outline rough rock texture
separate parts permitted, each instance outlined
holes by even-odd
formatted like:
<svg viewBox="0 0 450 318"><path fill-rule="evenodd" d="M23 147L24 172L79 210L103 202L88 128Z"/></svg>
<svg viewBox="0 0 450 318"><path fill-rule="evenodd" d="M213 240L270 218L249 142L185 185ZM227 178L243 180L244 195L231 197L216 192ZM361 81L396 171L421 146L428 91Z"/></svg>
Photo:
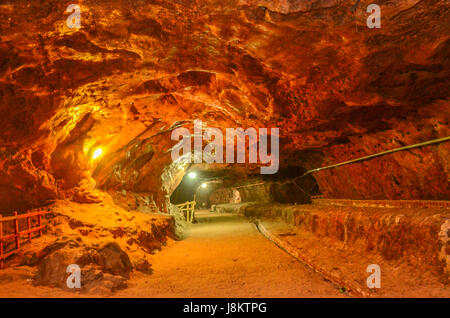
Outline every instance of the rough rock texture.
<svg viewBox="0 0 450 318"><path fill-rule="evenodd" d="M281 221L266 219L258 224L258 228L265 234L291 254L310 266L329 280L334 282L355 297L392 297L396 298L409 297L422 297L447 298L450 293L450 287L445 277L437 276L419 266L413 265L404 259L388 260L373 251L360 252L352 246L348 246L330 237L318 237L304 228L303 229ZM376 264L380 266L381 274L381 289L368 288L367 284L368 268L369 264Z"/></svg>
<svg viewBox="0 0 450 318"><path fill-rule="evenodd" d="M57 201L49 207L51 213L46 215L44 222L47 226L42 237L33 239L31 243L23 242L22 250L6 262L6 267L10 269L12 277L16 277L16 272L27 266L30 272L30 279L34 285L56 287L71 291L78 291L68 288L66 282L69 275L66 270L70 264L77 264L81 269L81 292L104 295L110 295L116 291L127 287L127 282L135 270L147 274L152 274L151 265L148 260L150 254L154 254L164 246L170 238L174 238L175 226L173 218L165 214L129 212L114 204L111 198L105 196L104 202L97 204L82 204L65 201Z"/></svg>
<svg viewBox="0 0 450 318"><path fill-rule="evenodd" d="M246 184L235 187L222 187L216 190L211 191L209 201L213 204L248 202L268 202L272 201L280 203L311 203L311 196L318 194L319 190L318 186L314 178L308 175L307 177L295 180L263 181L260 179L249 179L245 181Z"/></svg>
<svg viewBox="0 0 450 318"><path fill-rule="evenodd" d="M166 210L167 198L184 172L184 167L165 178L160 177L170 164L171 130L179 124L192 129L192 119L201 119L210 127L281 127L281 166L295 166L308 169L404 145L449 135L449 31L450 12L447 0L419 0L379 1L382 11L382 29L368 29L366 8L372 1L362 0L352 11L353 1L327 0L301 0L277 1L255 0L105 1L81 0L81 29L69 29L66 25L66 2L57 0L41 1L0 1L0 202L2 212L42 205L49 200L66 197L81 202L99 202L99 195L92 193L92 177L97 187L112 192L124 190L136 193L150 193L158 209ZM316 177L321 191L331 197L449 199L449 143L400 153L359 164L319 173ZM104 150L104 156L94 160L90 157L98 146Z"/></svg>
<svg viewBox="0 0 450 318"><path fill-rule="evenodd" d="M367 208L328 206L259 204L254 203L243 206L237 205L233 210L250 217L263 218L279 218L304 232L313 234L316 240L330 239L342 247L350 249L360 254L370 253L380 255L383 260L400 263L406 263L435 275L448 284L450 273L448 269L448 255L444 250L448 251L448 240L444 232L450 216L448 209L425 209L411 208L407 209L389 208Z"/></svg>
<svg viewBox="0 0 450 318"><path fill-rule="evenodd" d="M121 250L118 244L113 242L106 244L97 250L84 246L75 240L64 240L55 242L46 247L40 252L38 270L36 275L33 280L34 285L43 285L68 289L66 281L69 275L66 271L67 267L71 264L77 264L82 268L81 273L81 287L83 291L90 291L94 288L98 291L99 288L110 292L127 287L126 280L130 278L130 273L132 269L131 263L127 254Z"/></svg>
<svg viewBox="0 0 450 318"><path fill-rule="evenodd" d="M240 199L240 194L238 190L234 188L221 188L223 189L219 189L212 192L209 199L212 205L215 205L225 203L241 203L235 198L239 196L239 201L241 201ZM238 195L235 194L237 191Z"/></svg>
<svg viewBox="0 0 450 318"><path fill-rule="evenodd" d="M185 214L179 209L174 205L170 204L168 208L169 212L169 213L173 218L175 226L175 228L173 232L176 238L181 239L185 238L185 232L187 225Z"/></svg>
<svg viewBox="0 0 450 318"><path fill-rule="evenodd" d="M112 242L107 244L98 250L98 262L104 271L108 272L115 275L120 275L128 279L132 268L131 262L128 256L120 247L116 242Z"/></svg>

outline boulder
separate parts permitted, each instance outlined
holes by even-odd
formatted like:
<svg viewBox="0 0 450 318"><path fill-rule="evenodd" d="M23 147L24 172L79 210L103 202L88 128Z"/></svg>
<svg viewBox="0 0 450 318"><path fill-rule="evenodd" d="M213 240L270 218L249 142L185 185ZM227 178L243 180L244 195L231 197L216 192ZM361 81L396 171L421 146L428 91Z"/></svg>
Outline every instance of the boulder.
<svg viewBox="0 0 450 318"><path fill-rule="evenodd" d="M143 273L150 274L152 273L151 264L145 259L140 259L134 263L133 267L134 269Z"/></svg>
<svg viewBox="0 0 450 318"><path fill-rule="evenodd" d="M42 285L54 287L58 287L69 290L66 281L69 275L66 271L69 264L77 264L81 269L81 291L93 293L97 290L101 294L110 294L116 290L127 287L126 280L130 278L130 274L132 270L131 262L128 256L120 247L116 242L107 243L101 247L82 246L76 241L68 239L68 240L54 242L43 249L40 254L38 261L38 270L33 280L34 285ZM142 270L148 269L150 264L139 263L138 268ZM32 259L31 254L28 258ZM71 289L75 291L79 289Z"/></svg>
<svg viewBox="0 0 450 318"><path fill-rule="evenodd" d="M124 252L116 242L109 242L99 249L98 252L97 264L101 267L103 271L115 275L119 275L128 279L132 270L132 265L130 260L128 254Z"/></svg>
<svg viewBox="0 0 450 318"><path fill-rule="evenodd" d="M38 261L38 257L36 253L31 251L24 253L20 261L20 265L23 266L34 266L36 265Z"/></svg>

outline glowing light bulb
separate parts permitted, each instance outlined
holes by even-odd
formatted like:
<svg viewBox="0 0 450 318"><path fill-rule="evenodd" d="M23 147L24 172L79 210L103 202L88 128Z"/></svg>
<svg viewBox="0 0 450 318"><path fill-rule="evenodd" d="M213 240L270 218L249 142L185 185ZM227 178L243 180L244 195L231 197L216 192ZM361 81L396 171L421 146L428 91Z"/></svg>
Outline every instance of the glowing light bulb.
<svg viewBox="0 0 450 318"><path fill-rule="evenodd" d="M202 183L201 186L202 188L206 188L207 187L207 183Z"/></svg>
<svg viewBox="0 0 450 318"><path fill-rule="evenodd" d="M197 177L195 176L197 176L195 172L190 172L188 175L189 177L193 179Z"/></svg>
<svg viewBox="0 0 450 318"><path fill-rule="evenodd" d="M92 156L93 159L95 159L99 158L102 154L103 152L101 148L99 148L95 150Z"/></svg>

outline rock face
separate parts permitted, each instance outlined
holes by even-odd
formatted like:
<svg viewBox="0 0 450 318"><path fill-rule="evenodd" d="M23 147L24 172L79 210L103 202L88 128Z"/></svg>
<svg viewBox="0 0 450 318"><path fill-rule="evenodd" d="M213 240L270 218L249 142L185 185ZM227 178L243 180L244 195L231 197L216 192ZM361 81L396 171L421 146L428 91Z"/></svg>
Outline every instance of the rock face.
<svg viewBox="0 0 450 318"><path fill-rule="evenodd" d="M446 209L427 209L413 208L407 209L345 206L346 207L332 206L300 205L256 204L237 206L229 206L228 210L235 213L240 213L249 217L270 219L279 218L304 233L304 239L313 236L313 241L326 246L330 240L339 249L353 250L355 255L376 255L382 259L398 266L404 264L415 267L424 272L430 272L447 284L450 276L448 269L448 255L444 252L443 247L447 246L447 238L442 232L448 225L448 214ZM315 252L313 247L309 252Z"/></svg>
<svg viewBox="0 0 450 318"><path fill-rule="evenodd" d="M117 243L111 242L102 247L98 252L98 263L104 271L108 272L114 275L119 275L128 278L131 271L132 267L130 260L128 256L120 247Z"/></svg>
<svg viewBox="0 0 450 318"><path fill-rule="evenodd" d="M69 289L67 285L67 280L70 274L67 271L67 267L72 264L77 264L81 269L81 287L82 291L111 293L118 289L127 287L126 280L129 279L132 268L130 260L127 254L122 250L118 244L114 242L106 244L98 250L91 248L87 248L75 240L68 240L64 241L58 241L48 246L42 251L38 267L38 271L33 281L35 285L44 285Z"/></svg>
<svg viewBox="0 0 450 318"><path fill-rule="evenodd" d="M311 0L268 1L264 0L206 1L85 1L81 3L81 29L72 29L67 26L66 3L58 0L40 1L18 0L0 3L0 201L3 212L37 206L56 198L72 198L79 202L99 202L101 198L93 187L114 193L124 190L151 198L149 205L165 210L168 196L180 180L185 168L167 170L171 164L170 149L176 143L169 138L173 128L180 126L192 129L192 120L200 119L210 127L280 127L280 166L310 169L393 148L449 135L449 20L448 0L405 0L380 2L382 23L381 29L369 29L366 25L368 0L359 2ZM449 199L449 147L447 143L419 149L319 173L315 177L321 192L330 197L369 198L404 198ZM92 156L97 147L105 154L95 160Z"/></svg>
<svg viewBox="0 0 450 318"><path fill-rule="evenodd" d="M173 237L174 225L170 216L126 211L115 205L108 199L105 203L97 204L82 204L58 201L50 207L52 213L48 214L45 223L49 225L45 230L45 235L33 244L27 244L23 246L23 251L7 264L13 269L15 265L37 267L37 271L32 279L34 284L61 288L65 290L78 291L67 287L67 280L70 274L67 270L68 266L72 264L78 265L81 271L81 292L110 295L117 290L127 287L127 282L135 270L150 275L152 271L148 256L161 249L166 243L168 237Z"/></svg>

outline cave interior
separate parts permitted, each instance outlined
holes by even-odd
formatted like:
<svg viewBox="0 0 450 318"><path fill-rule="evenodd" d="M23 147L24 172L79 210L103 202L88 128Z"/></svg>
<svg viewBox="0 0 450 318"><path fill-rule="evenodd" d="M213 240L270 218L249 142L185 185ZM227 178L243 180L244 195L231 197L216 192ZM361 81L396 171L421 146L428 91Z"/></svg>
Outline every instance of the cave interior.
<svg viewBox="0 0 450 318"><path fill-rule="evenodd" d="M369 28L367 7L374 1L308 0L242 0L112 1L80 0L74 8L62 0L35 1L0 1L0 219L45 210L42 217L4 222L0 235L14 235L1 243L3 252L17 250L6 258L0 258L0 295L46 295L47 289L62 295L73 293L66 283L68 264L79 264L84 282L81 291L97 295L142 295L126 291L142 288L143 274L158 279L159 253L193 240L210 240L202 231L209 223L218 233L229 227L236 236L244 225L251 231L281 242L300 252L294 254L350 295L372 297L405 296L449 297L450 253L450 146L449 142L450 8L447 0L376 1L381 9L381 27ZM275 173L262 174L261 152L251 161L250 149L262 150L260 129L267 129L267 154L277 151ZM383 271L383 289L366 286L367 264L379 264ZM222 132L224 143L210 152L215 161L201 159L210 144L210 128ZM243 137L243 143L225 137L229 128L255 129L257 138ZM176 161L172 156L182 138L173 138L177 131L190 132L184 139L193 148ZM194 221L186 222L186 212L179 207L189 201L196 201ZM44 222L44 230L17 236L17 228L39 226ZM263 295L299 296L304 294L275 293L281 286L261 290ZM249 288L247 292L233 289L225 296L241 295L248 298L259 294ZM254 242L242 233L242 244ZM226 159L228 147L233 150L232 160ZM321 295L319 287L308 296Z"/></svg>

